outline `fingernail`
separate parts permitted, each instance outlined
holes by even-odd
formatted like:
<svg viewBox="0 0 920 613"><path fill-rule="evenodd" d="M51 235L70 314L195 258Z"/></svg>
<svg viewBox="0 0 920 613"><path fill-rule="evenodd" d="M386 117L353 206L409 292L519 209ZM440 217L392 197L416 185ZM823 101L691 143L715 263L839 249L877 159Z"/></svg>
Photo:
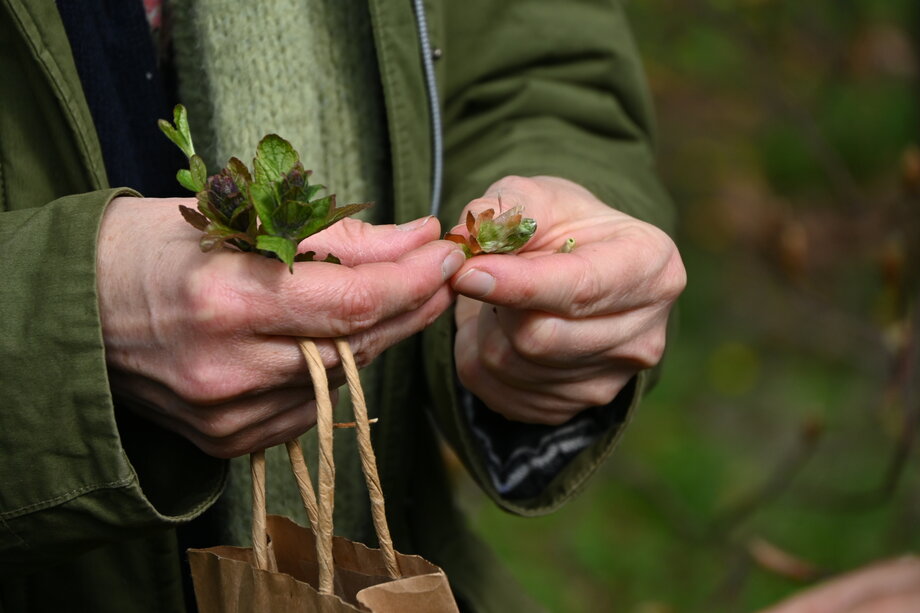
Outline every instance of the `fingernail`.
<svg viewBox="0 0 920 613"><path fill-rule="evenodd" d="M432 218L432 216L427 216L422 218L410 221L396 226L397 229L403 231L412 231L420 228L427 224Z"/></svg>
<svg viewBox="0 0 920 613"><path fill-rule="evenodd" d="M495 281L494 277L487 273L474 268L464 273L454 284L455 289L464 294L474 297L484 297L490 293L495 287Z"/></svg>
<svg viewBox="0 0 920 613"><path fill-rule="evenodd" d="M446 280L457 272L466 260L464 253L459 249L455 249L445 258L442 264L442 278Z"/></svg>

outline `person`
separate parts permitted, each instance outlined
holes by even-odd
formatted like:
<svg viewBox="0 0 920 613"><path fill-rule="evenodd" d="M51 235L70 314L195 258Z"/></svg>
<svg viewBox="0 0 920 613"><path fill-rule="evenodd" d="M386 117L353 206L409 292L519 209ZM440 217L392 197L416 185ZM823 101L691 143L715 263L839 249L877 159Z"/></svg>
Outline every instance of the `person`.
<svg viewBox="0 0 920 613"><path fill-rule="evenodd" d="M333 381L342 381L331 339L346 336L357 354L375 424L374 439L394 542L400 552L420 554L445 568L463 611L537 610L465 524L452 501L438 441L446 439L488 496L507 511L530 516L553 511L576 493L614 446L652 379L664 349L669 310L685 284L684 266L670 237L674 211L654 169L650 102L622 6L601 0L426 2L371 0L367 3L275 0L257 3L173 0L173 23L155 48L139 0L0 0L0 203L0 377L4 405L0 415L0 611L183 611L188 604L180 549L246 536L234 523L248 504L233 459L308 432L315 420L312 391L296 338L316 338ZM293 276L282 263L230 251L200 253L197 232L180 217L174 175L181 165L153 123L183 100L212 173L229 155L250 156L260 135L274 130L293 141L308 166L344 200L377 199L366 221L346 220L304 242L300 249L335 253L345 266L297 262ZM438 238L471 211L498 208L523 204L539 228L518 256L486 255L466 260L456 244ZM373 542L365 494L346 432L337 436L336 531L350 538ZM272 482L269 474L269 503L285 499L284 485ZM556 253L566 240L575 239L574 252Z"/></svg>

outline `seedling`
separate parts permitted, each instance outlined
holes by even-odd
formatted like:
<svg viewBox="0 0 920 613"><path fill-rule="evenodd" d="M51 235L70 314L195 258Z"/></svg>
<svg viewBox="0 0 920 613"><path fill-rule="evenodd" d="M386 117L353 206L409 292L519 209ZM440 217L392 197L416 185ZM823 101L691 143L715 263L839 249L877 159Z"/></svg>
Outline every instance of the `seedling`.
<svg viewBox="0 0 920 613"><path fill-rule="evenodd" d="M205 162L195 151L184 106L176 105L172 124L165 120L159 120L159 127L168 138L180 148L189 160L189 168L178 171L177 181L196 194L198 202L197 211L180 205L182 216L194 227L204 232L200 242L201 250L207 252L223 246L229 246L244 252L253 252L285 262L292 274L295 261L313 261L315 252L298 253L297 248L302 240L368 207L372 203L352 204L337 208L335 195L317 196L326 187L308 182L313 171L304 169L298 153L289 142L275 134L266 135L258 145L251 171L239 158L232 157L226 167L208 177ZM323 261L339 263L334 255L328 254Z"/></svg>
<svg viewBox="0 0 920 613"><path fill-rule="evenodd" d="M266 135L258 145L251 171L241 160L233 158L216 174L208 176L204 161L195 151L184 106L176 105L172 123L160 119L159 128L186 154L190 167L177 172L177 180L197 196L197 211L180 205L182 216L196 228L204 232L199 244L202 251L208 252L224 246L281 260L293 274L293 262L314 260L314 252L296 253L302 240L372 205L368 203L337 207L334 195L316 197L325 186L309 183L310 171L304 169L297 152L288 141L275 134ZM332 424L333 412L323 360L313 340L304 338L297 341L307 362L314 385L320 453L319 483L321 495L319 505L303 458L299 439L293 439L286 444L305 506L317 537L317 557L319 561L319 592L332 594L332 531L334 467L332 463L332 432L335 427L356 427L363 466L372 496L371 509L389 576L395 578L401 576L386 523L384 504L371 443L368 417L356 364L347 339L335 339L336 346L341 356L355 407L355 422ZM265 527L265 462L264 449L250 455L253 480L253 547L256 566L264 570L270 568ZM324 261L338 263L338 259L329 253Z"/></svg>
<svg viewBox="0 0 920 613"><path fill-rule="evenodd" d="M495 209L488 209L475 216L467 210L466 225L469 235L465 237L459 234L447 233L444 238L460 244L467 258L481 254L508 253L518 250L526 244L535 233L537 225L535 219L523 217L524 205L517 205L495 217ZM499 207L502 201L499 196Z"/></svg>

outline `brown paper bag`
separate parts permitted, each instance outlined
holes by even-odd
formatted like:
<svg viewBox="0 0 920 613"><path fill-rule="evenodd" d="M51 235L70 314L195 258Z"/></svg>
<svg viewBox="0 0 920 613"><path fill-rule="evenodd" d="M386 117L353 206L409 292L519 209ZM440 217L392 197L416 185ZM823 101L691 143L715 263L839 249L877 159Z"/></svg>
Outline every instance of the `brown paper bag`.
<svg viewBox="0 0 920 613"><path fill-rule="evenodd" d="M334 469L332 462L332 410L323 364L314 344L306 339L301 344L316 389L320 464L318 506L298 440L287 443L291 463L312 528L305 528L284 517L265 515L264 470L264 452L252 453L253 495L253 548L242 548L225 546L188 550L198 607L201 613L221 613L315 611L327 612L358 611L377 613L459 613L446 577L440 568L420 557L404 555L394 551L386 523L383 501L372 448L366 408L351 350L343 339L336 342L352 393L362 466L371 496L372 515L381 549L373 549L346 539L332 536Z"/></svg>
<svg viewBox="0 0 920 613"><path fill-rule="evenodd" d="M334 595L321 595L317 589L319 567L313 552L315 548L315 536L312 530L303 527L284 517L272 515L268 517L268 530L274 549L277 571L256 568L251 548L217 547L189 552L198 606L201 613L240 613L254 611L370 611L374 613L405 612L410 613L421 612L444 613L457 611L446 577L441 569L420 557L395 554L403 576L394 580L388 576L381 551L338 537L334 537L333 554L335 561Z"/></svg>

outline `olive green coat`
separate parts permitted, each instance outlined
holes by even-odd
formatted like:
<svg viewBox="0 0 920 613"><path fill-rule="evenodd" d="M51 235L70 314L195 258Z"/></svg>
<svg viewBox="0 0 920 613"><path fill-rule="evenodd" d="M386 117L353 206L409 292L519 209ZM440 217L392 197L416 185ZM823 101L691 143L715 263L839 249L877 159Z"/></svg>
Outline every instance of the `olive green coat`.
<svg viewBox="0 0 920 613"><path fill-rule="evenodd" d="M188 443L119 409L109 390L95 289L96 234L106 203L126 189L108 185L99 145L54 0L0 0L0 399L0 611L172 612L184 610L174 526L197 517L219 497L226 469L224 463L204 455ZM443 53L436 66L444 114L446 167L443 219L453 224L462 205L503 175L554 174L582 183L609 204L666 228L670 226L670 205L654 174L648 97L621 7L615 1L433 0L426 2L432 42ZM385 383L378 409L385 417L374 433L393 536L401 552L419 552L445 567L456 591L474 610L498 612L532 610L488 552L466 529L452 506L427 408L483 490L500 506L525 516L550 512L573 495L610 451L623 428L615 427L573 461L536 499L504 500L492 486L456 404L449 318L445 317L423 335L400 344L382 357ZM428 212L431 168L430 122L412 6L410 0L370 0L370 5L386 105L397 221L420 217ZM635 407L646 379L642 374L625 401Z"/></svg>

